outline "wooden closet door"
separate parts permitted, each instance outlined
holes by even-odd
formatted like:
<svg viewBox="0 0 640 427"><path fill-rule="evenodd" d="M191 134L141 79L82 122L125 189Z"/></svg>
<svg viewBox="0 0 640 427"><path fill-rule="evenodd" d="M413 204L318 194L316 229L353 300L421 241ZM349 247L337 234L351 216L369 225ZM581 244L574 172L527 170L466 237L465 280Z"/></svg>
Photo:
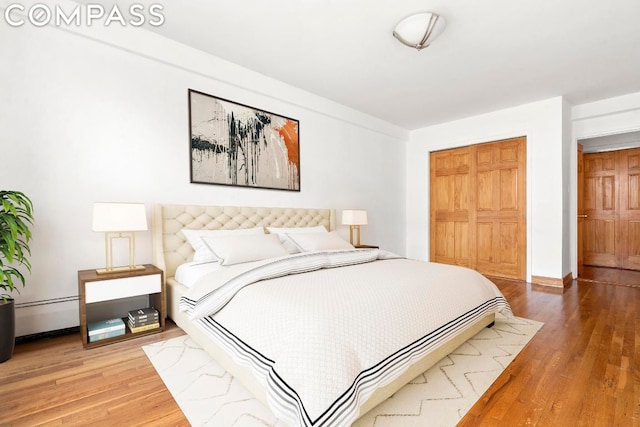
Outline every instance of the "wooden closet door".
<svg viewBox="0 0 640 427"><path fill-rule="evenodd" d="M430 153L430 260L436 262L467 266L487 275L520 279L526 279L526 137Z"/></svg>
<svg viewBox="0 0 640 427"><path fill-rule="evenodd" d="M583 248L584 264L588 265L618 267L617 255L617 239L619 228L617 216L619 207L618 198L618 165L617 152L584 154L584 211L587 216L584 220L583 239Z"/></svg>
<svg viewBox="0 0 640 427"><path fill-rule="evenodd" d="M630 149L619 152L620 212L619 218L620 226L620 235L619 266L628 269L640 270L640 149Z"/></svg>
<svg viewBox="0 0 640 427"><path fill-rule="evenodd" d="M473 218L469 206L471 170L471 156L470 149L465 147L457 149L431 153L430 160L430 180L431 184L430 213L430 259L435 262L471 267L469 240L470 240L469 225Z"/></svg>
<svg viewBox="0 0 640 427"><path fill-rule="evenodd" d="M523 137L499 142L477 145L475 158L477 175L476 184L476 269L484 274L519 279L524 279L526 274L526 196L525 192L526 180L525 172L526 164L526 149Z"/></svg>

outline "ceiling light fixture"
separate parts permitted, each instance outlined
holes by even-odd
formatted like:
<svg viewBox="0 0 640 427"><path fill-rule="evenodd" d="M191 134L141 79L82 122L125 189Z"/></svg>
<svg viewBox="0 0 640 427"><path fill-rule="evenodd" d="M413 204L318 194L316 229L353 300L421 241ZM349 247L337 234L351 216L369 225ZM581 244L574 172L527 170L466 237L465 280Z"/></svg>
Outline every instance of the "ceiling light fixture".
<svg viewBox="0 0 640 427"><path fill-rule="evenodd" d="M393 32L394 37L407 46L420 50L429 46L442 32L446 24L445 19L436 13L428 12L419 13L409 16L398 23Z"/></svg>

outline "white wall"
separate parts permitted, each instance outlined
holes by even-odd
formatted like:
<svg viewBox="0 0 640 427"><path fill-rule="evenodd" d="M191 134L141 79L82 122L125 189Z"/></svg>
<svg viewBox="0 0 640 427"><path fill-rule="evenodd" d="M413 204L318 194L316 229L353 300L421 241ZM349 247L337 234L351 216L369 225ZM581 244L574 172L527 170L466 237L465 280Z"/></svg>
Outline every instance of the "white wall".
<svg viewBox="0 0 640 427"><path fill-rule="evenodd" d="M92 204L97 201L144 201L149 212L153 203L191 203L200 204L338 208L367 208L370 224L363 228L363 243L376 244L404 255L405 245L405 177L403 169L408 132L335 103L141 30L97 27L64 30L53 27L37 28L27 25L17 29L0 24L0 82L1 188L22 190L34 201L36 221L32 246L33 271L17 300L17 336L78 325L77 271L104 265L103 236L91 231ZM189 184L187 88L195 89L300 120L301 192L292 192ZM137 262L151 262L150 232L137 234Z"/></svg>
<svg viewBox="0 0 640 427"><path fill-rule="evenodd" d="M640 92L593 102L572 107L572 135L571 150L572 154L570 161L572 195L571 200L571 218L577 218L577 142L582 139L605 136L628 132L640 131ZM574 276L577 276L577 221L573 219L570 223L571 264Z"/></svg>
<svg viewBox="0 0 640 427"><path fill-rule="evenodd" d="M554 278L563 278L563 251L570 249L563 247L563 115L564 100L559 97L416 130L412 132L407 149L407 255L413 258L429 260L429 152L521 136L527 136L527 281L533 275Z"/></svg>

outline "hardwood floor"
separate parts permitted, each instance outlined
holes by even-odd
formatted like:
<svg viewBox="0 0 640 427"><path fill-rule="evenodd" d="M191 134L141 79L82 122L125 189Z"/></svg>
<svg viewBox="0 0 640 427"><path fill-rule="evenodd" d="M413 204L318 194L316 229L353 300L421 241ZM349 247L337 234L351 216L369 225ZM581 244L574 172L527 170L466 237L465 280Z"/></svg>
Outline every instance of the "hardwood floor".
<svg viewBox="0 0 640 427"><path fill-rule="evenodd" d="M16 346L13 357L0 365L0 426L72 425L115 426L154 425L190 426L141 348L142 345L182 335L183 331L171 322L167 322L169 328L165 332L90 350L83 350L80 333Z"/></svg>
<svg viewBox="0 0 640 427"><path fill-rule="evenodd" d="M603 267L587 266L583 266L583 272L577 281L583 281L604 283L613 285L624 286L631 286L640 287L640 271Z"/></svg>
<svg viewBox="0 0 640 427"><path fill-rule="evenodd" d="M541 330L458 425L466 426L640 426L640 288L576 281L565 291L533 286L520 281L493 279L510 303L515 315L546 322ZM150 425L186 426L188 423L141 349L141 345L181 335L181 329L169 322L168 330L160 334L84 351L78 334L17 346L12 359L0 365L0 426L69 425L112 425L117 426Z"/></svg>
<svg viewBox="0 0 640 427"><path fill-rule="evenodd" d="M614 286L592 282L575 282L562 293L520 282L495 281L510 303L515 315L544 322L541 330L462 420L459 426L520 426L640 426L640 288Z"/></svg>

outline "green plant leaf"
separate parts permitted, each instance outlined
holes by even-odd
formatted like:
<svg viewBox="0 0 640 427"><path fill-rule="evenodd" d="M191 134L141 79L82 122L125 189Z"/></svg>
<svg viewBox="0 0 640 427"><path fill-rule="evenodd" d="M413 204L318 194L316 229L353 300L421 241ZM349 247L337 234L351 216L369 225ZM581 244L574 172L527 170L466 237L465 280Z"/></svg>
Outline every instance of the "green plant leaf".
<svg viewBox="0 0 640 427"><path fill-rule="evenodd" d="M23 267L31 272L31 264L29 259L31 252L28 244L32 237L32 233L30 228L33 224L33 205L30 199L23 193L18 191L0 190L0 289L10 292L15 291L20 292L15 285L20 284L25 287L25 277L18 267Z"/></svg>

